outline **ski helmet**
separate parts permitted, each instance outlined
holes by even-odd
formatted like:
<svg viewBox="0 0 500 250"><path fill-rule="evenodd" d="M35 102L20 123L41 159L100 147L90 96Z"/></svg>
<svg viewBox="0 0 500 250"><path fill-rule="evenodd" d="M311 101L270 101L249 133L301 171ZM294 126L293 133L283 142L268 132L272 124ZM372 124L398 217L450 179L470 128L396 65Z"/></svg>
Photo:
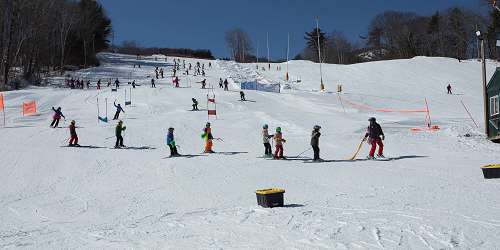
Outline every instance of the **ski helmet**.
<svg viewBox="0 0 500 250"><path fill-rule="evenodd" d="M266 124L264 124L263 127L263 129L268 129L268 125Z"/></svg>
<svg viewBox="0 0 500 250"><path fill-rule="evenodd" d="M312 128L315 130L318 130L322 128L320 127L322 126L316 125Z"/></svg>
<svg viewBox="0 0 500 250"><path fill-rule="evenodd" d="M71 124L75 124L75 120L73 120L72 119Z"/></svg>
<svg viewBox="0 0 500 250"><path fill-rule="evenodd" d="M276 130L276 132L281 132L281 127L277 127Z"/></svg>
<svg viewBox="0 0 500 250"><path fill-rule="evenodd" d="M207 122L206 125L206 127L210 127L211 126L210 122Z"/></svg>
<svg viewBox="0 0 500 250"><path fill-rule="evenodd" d="M122 124L123 123L121 119L120 121L119 119L118 124Z"/></svg>
<svg viewBox="0 0 500 250"><path fill-rule="evenodd" d="M377 121L376 120L376 118L375 117L371 117L371 119L370 117L368 121L373 122Z"/></svg>
<svg viewBox="0 0 500 250"><path fill-rule="evenodd" d="M174 129L175 128L171 127L167 130L172 131L174 131Z"/></svg>

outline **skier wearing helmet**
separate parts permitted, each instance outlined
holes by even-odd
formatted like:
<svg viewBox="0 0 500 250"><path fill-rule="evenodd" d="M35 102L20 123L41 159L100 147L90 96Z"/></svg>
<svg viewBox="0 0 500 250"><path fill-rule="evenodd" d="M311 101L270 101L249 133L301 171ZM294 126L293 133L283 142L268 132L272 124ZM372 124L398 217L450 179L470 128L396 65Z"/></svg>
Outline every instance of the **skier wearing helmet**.
<svg viewBox="0 0 500 250"><path fill-rule="evenodd" d="M76 146L81 146L78 143L78 137L76 131L76 127L75 123L76 123L73 119L69 127L70 131L70 136L69 147Z"/></svg>
<svg viewBox="0 0 500 250"><path fill-rule="evenodd" d="M205 146L204 153L216 153L212 150L213 142L213 136L211 132L211 124L208 122L207 122L205 127L201 136L205 141Z"/></svg>
<svg viewBox="0 0 500 250"><path fill-rule="evenodd" d="M170 127L168 130L167 138L166 139L166 143L169 147L170 151L170 157L180 156L177 151L177 148L174 137L174 128Z"/></svg>
<svg viewBox="0 0 500 250"><path fill-rule="evenodd" d="M120 120L117 125L115 129L115 133L116 139L115 148L125 147L123 143L122 131L126 130L126 128L127 127L123 126L123 122Z"/></svg>
<svg viewBox="0 0 500 250"><path fill-rule="evenodd" d="M376 118L372 117L370 118L369 119L370 125L368 126L367 131L364 138L366 140L368 137L368 144L371 144L371 149L369 154L368 159L375 159L374 154L376 150L377 144L379 147L377 157L378 158L386 158L383 154L383 150L384 146L382 141L385 140L385 136L380 125L376 122Z"/></svg>
<svg viewBox="0 0 500 250"><path fill-rule="evenodd" d="M268 129L268 125L266 124L263 125L262 135L263 143L265 148L265 152L264 157L272 157L272 150L270 142L270 138L271 138L275 135L269 135Z"/></svg>
<svg viewBox="0 0 500 250"><path fill-rule="evenodd" d="M319 125L315 125L313 128L313 130L311 136L311 141L310 143L312 147L314 154L313 162L314 161L321 161L320 157L319 156L320 151L319 146L319 139L321 135L320 131L321 127Z"/></svg>
<svg viewBox="0 0 500 250"><path fill-rule="evenodd" d="M276 144L275 149L274 159L284 159L283 154L283 143L287 141L283 138L281 130L281 127L277 127L276 129L276 133L274 134L273 138Z"/></svg>

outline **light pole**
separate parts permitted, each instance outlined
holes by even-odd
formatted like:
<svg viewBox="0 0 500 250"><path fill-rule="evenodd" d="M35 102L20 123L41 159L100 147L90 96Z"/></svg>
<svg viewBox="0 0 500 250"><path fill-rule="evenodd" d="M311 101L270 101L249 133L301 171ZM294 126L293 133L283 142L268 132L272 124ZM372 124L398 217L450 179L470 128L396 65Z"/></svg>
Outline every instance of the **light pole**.
<svg viewBox="0 0 500 250"><path fill-rule="evenodd" d="M484 38L485 34L484 33L483 35L481 31L476 31L476 35L480 41L481 50L482 70L482 75L483 95L483 101L484 115L485 133L488 137L488 125L489 121L488 117L487 92L487 88L486 69L486 65L485 46L485 42Z"/></svg>

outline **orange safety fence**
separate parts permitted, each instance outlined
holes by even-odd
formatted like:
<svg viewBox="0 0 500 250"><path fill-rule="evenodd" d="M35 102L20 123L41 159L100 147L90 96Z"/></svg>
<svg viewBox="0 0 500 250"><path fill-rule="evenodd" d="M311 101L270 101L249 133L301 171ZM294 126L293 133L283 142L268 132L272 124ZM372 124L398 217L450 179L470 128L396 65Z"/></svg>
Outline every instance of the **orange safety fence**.
<svg viewBox="0 0 500 250"><path fill-rule="evenodd" d="M37 112L36 107L36 103L35 101L32 101L28 102L23 102L22 110L23 112L23 117L24 115L28 115L35 114Z"/></svg>
<svg viewBox="0 0 500 250"><path fill-rule="evenodd" d="M4 99L3 94L0 93L0 109L4 110L2 109L4 109Z"/></svg>
<svg viewBox="0 0 500 250"><path fill-rule="evenodd" d="M366 105L360 104L355 103L350 101L343 98L342 99L343 101L354 107L358 109L372 111L383 113L426 113L430 112L426 109L402 109L398 110L390 109L384 109L386 108L380 109L374 108Z"/></svg>

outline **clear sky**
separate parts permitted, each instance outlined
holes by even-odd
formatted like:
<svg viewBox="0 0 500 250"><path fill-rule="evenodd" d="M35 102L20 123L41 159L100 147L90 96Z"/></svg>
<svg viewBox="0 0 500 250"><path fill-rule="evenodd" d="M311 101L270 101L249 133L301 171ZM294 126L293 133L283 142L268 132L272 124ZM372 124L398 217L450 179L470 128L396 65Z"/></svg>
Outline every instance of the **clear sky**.
<svg viewBox="0 0 500 250"><path fill-rule="evenodd" d="M103 5L112 21L115 32L115 43L120 43L125 40L133 40L144 46L150 46L180 48L181 47L210 49L216 57L225 57L229 54L225 46L225 31L238 26L248 32L256 49L258 43L260 48L260 55L266 54L266 32L269 32L271 57L276 58L286 58L287 32L291 37L291 57L295 56L305 45L304 32L309 31L315 26L315 17L319 15L321 28L329 33L335 30L343 32L353 42L359 41L359 35L366 35L368 25L373 17L386 10L412 11L419 14L428 15L438 10L443 10L453 6L465 7L474 10L480 10L479 0L299 0L143 0L99 0Z"/></svg>

